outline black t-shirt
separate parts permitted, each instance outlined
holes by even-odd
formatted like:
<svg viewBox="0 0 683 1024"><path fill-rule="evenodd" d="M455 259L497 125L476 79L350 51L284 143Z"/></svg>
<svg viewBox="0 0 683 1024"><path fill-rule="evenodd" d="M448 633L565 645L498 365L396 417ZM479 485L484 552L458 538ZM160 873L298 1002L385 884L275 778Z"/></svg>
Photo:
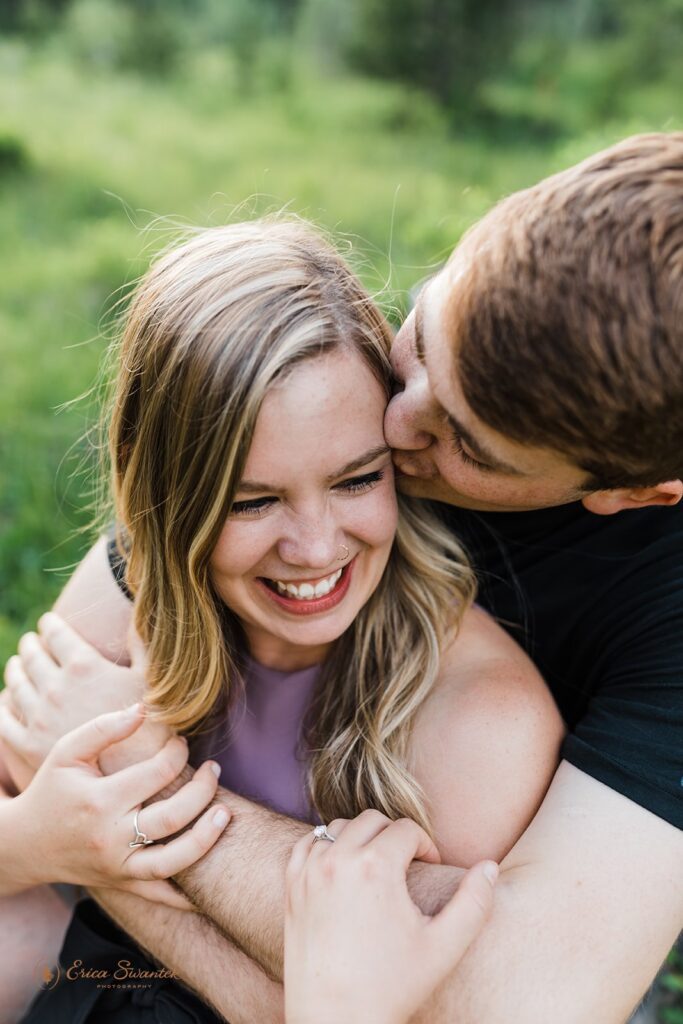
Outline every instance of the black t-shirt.
<svg viewBox="0 0 683 1024"><path fill-rule="evenodd" d="M548 683L570 732L562 747L563 759L678 827L683 829L683 507L635 510L602 517L588 512L578 503L545 510L520 513L476 513L443 505L435 506L467 548L477 570L480 586L478 599L528 652ZM109 554L111 568L125 592L125 561L110 541Z"/></svg>
<svg viewBox="0 0 683 1024"><path fill-rule="evenodd" d="M562 758L677 827L683 829L683 508L654 507L606 516L595 516L578 503L546 510L521 513L478 513L441 505L435 506L466 546L477 570L480 586L478 600L529 653L545 677L570 731L562 748Z"/></svg>

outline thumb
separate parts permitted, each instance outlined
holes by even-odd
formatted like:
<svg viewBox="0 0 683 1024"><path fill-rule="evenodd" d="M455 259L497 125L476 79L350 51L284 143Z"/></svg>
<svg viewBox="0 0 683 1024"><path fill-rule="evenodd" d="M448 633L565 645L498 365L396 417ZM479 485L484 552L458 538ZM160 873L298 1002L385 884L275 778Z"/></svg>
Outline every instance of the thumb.
<svg viewBox="0 0 683 1024"><path fill-rule="evenodd" d="M144 718L144 707L140 702L125 709L102 714L69 732L54 745L53 752L58 763L65 764L76 762L93 762L109 746L126 738L138 729Z"/></svg>
<svg viewBox="0 0 683 1024"><path fill-rule="evenodd" d="M168 880L142 880L132 879L125 883L125 891L152 902L163 904L172 908L190 912L196 911L196 908L182 892L174 887Z"/></svg>
<svg viewBox="0 0 683 1024"><path fill-rule="evenodd" d="M495 884L498 876L498 865L491 861L484 861L471 868L464 876L455 894L438 915L433 918L429 927L448 960L447 969L456 965L483 928L492 910Z"/></svg>

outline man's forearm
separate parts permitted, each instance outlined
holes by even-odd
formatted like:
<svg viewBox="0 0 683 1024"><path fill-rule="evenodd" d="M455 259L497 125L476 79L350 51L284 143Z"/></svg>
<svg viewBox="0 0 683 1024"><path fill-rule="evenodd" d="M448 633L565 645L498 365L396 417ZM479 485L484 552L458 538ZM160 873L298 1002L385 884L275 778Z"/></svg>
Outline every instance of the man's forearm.
<svg viewBox="0 0 683 1024"><path fill-rule="evenodd" d="M215 847L198 862L180 874L176 879L191 900L230 939L255 960L276 980L282 980L284 945L285 872L293 844L312 827L276 813L220 788L218 796L226 804L232 815L228 828ZM435 913L452 895L463 872L455 867L414 864L410 870L408 884L413 899L425 913Z"/></svg>
<svg viewBox="0 0 683 1024"><path fill-rule="evenodd" d="M219 928L222 933L259 964L274 980L281 981L283 974L283 953L285 886L285 870L294 843L310 829L310 825L282 816L222 789L217 794L230 810L231 819L225 833L203 858L175 878L178 883L193 903Z"/></svg>
<svg viewBox="0 0 683 1024"><path fill-rule="evenodd" d="M423 1024L544 1024L551 1019L557 1024L623 1024L647 988L681 928L679 836L669 826L570 767L560 772L543 810L501 866L491 919L459 965L415 1020ZM218 794L234 816L213 850L180 877L180 883L193 901L276 978L282 977L285 868L293 843L311 826L289 820L222 790ZM414 864L409 873L409 889L417 905L426 913L435 913L454 891L462 872L444 865ZM618 872L604 867L618 862Z"/></svg>
<svg viewBox="0 0 683 1024"><path fill-rule="evenodd" d="M128 893L108 889L91 892L107 913L148 952L151 957L169 969L205 1002L232 1024L252 1024L256 1020L269 1024L281 1024L284 1020L284 1006L282 986L270 980L256 964L221 935L208 919L199 914L191 913L148 901Z"/></svg>

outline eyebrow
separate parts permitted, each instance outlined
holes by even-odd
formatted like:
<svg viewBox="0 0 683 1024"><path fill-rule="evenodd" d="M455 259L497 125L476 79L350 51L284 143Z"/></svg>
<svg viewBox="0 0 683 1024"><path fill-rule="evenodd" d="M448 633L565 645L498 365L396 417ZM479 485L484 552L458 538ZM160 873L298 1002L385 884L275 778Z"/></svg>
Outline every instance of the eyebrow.
<svg viewBox="0 0 683 1024"><path fill-rule="evenodd" d="M374 462L381 456L390 454L391 449L385 444L381 444L370 449L360 456L352 460L340 469L326 477L326 482L331 483L346 475L358 470ZM278 494L283 490L270 484L255 481L243 480L239 484L236 490L239 493L257 493L261 494L264 492Z"/></svg>
<svg viewBox="0 0 683 1024"><path fill-rule="evenodd" d="M422 309L419 298L415 305L414 332L414 344L416 356L419 362L426 367L426 361L423 336Z"/></svg>
<svg viewBox="0 0 683 1024"><path fill-rule="evenodd" d="M516 476L523 476L522 471L499 459L490 452L486 447L481 445L465 427L451 414L447 414L447 420L454 433L466 444L474 457L491 469Z"/></svg>
<svg viewBox="0 0 683 1024"><path fill-rule="evenodd" d="M497 458L484 446L477 442L473 436L453 415L446 413L448 422L454 433L462 439L471 451L473 456L491 469L516 476L523 476L522 471ZM415 304L414 311L415 315L414 324L414 346L417 359L426 369L426 358L424 346L423 319L421 299L424 292L424 286Z"/></svg>

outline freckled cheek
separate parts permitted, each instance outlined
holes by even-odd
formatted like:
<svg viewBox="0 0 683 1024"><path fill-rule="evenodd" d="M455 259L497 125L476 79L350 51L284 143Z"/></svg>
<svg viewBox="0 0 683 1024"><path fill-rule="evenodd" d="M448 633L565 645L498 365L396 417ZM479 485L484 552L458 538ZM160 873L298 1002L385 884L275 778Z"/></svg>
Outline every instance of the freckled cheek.
<svg viewBox="0 0 683 1024"><path fill-rule="evenodd" d="M226 579L235 579L245 576L252 576L275 542L272 537L267 523L262 521L242 522L230 520L224 528L210 560L212 577L217 581L221 578Z"/></svg>
<svg viewBox="0 0 683 1024"><path fill-rule="evenodd" d="M355 499L358 503L345 519L344 529L369 547L381 547L392 542L396 531L398 514L395 490L392 482L382 486L382 492L371 492L362 499Z"/></svg>

